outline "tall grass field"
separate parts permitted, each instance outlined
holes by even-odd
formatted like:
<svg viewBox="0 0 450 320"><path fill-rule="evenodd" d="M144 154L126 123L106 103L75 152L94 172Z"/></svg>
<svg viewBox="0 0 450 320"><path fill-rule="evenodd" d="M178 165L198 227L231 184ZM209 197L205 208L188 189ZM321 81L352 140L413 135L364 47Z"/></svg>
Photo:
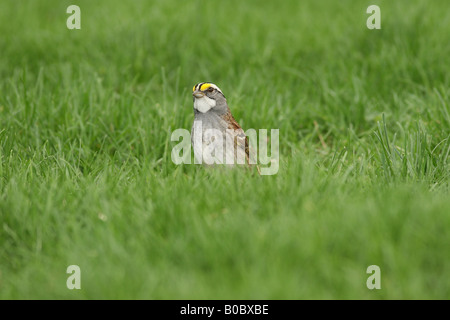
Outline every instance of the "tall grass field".
<svg viewBox="0 0 450 320"><path fill-rule="evenodd" d="M6 0L0 2L0 299L450 299L450 5L447 0L293 1L80 1ZM273 175L259 175L247 170L172 163L172 131L192 128L193 118L192 86L208 80L221 88L237 121L245 129L279 129L279 171ZM80 7L81 29L67 29L67 7L74 4ZM79 266L81 289L69 289L67 268L72 265ZM381 29L368 29L369 5L380 7ZM379 288L369 288L369 266L379 266Z"/></svg>

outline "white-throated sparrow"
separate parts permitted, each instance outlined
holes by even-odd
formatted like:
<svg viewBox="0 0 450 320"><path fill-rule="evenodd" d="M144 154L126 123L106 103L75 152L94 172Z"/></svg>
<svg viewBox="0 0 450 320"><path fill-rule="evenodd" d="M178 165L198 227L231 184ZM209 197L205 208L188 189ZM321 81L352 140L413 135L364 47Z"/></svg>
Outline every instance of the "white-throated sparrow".
<svg viewBox="0 0 450 320"><path fill-rule="evenodd" d="M194 112L195 116L191 134L191 140L194 150L195 163L218 164L225 164L229 165L238 164L250 164L250 155L248 139L243 130L232 115L226 99L219 87L212 83L206 82L196 84L193 88Z"/></svg>

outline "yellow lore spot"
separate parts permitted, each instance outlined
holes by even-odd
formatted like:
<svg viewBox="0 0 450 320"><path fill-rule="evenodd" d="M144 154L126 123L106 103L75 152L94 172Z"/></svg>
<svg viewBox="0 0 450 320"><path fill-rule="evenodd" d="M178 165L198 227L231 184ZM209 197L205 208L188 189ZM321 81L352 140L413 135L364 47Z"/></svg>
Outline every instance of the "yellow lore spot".
<svg viewBox="0 0 450 320"><path fill-rule="evenodd" d="M201 91L203 91L209 88L210 86L211 88L211 84L210 83L207 83L203 84L200 88Z"/></svg>

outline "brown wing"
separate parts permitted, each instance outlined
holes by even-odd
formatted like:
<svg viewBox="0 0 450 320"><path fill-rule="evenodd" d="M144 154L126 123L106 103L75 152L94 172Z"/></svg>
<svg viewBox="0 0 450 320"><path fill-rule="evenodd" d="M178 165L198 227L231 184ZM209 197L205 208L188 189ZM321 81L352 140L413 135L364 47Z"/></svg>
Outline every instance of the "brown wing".
<svg viewBox="0 0 450 320"><path fill-rule="evenodd" d="M247 161L249 164L249 145L248 138L245 134L243 130L237 122L232 115L230 111L228 111L225 115L221 116L227 123L228 125L228 129L234 130L235 134L236 133L234 142L235 148L239 146L240 147L244 147Z"/></svg>
<svg viewBox="0 0 450 320"><path fill-rule="evenodd" d="M225 115L221 116L228 124L228 129L235 130L236 133L235 138L235 143L234 141L235 148L240 147L244 147L247 162L250 166L249 151L250 153L249 147L249 143L248 138L245 134L244 131L234 118L229 110ZM261 174L260 171L259 166L256 166L259 174Z"/></svg>

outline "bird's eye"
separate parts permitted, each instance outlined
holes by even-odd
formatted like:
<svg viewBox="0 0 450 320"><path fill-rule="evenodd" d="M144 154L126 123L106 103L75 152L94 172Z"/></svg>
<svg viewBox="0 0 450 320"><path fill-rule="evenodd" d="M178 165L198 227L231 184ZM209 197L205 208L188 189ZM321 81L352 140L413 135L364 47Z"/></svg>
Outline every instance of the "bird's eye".
<svg viewBox="0 0 450 320"><path fill-rule="evenodd" d="M215 91L214 90L214 88L212 87L210 87L206 90L209 92Z"/></svg>

